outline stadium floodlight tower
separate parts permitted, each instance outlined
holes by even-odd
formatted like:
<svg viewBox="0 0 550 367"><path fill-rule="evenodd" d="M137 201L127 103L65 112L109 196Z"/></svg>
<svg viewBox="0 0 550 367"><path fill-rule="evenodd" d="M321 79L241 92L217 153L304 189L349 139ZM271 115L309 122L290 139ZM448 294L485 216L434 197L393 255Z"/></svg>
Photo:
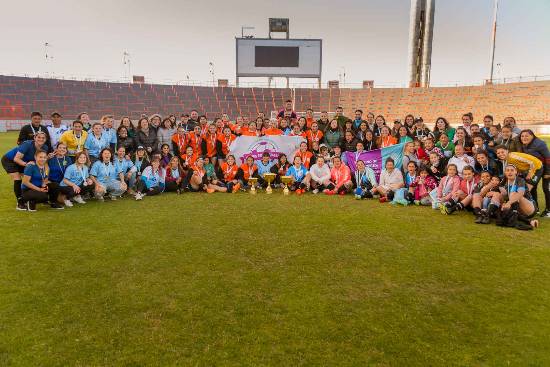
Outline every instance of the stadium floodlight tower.
<svg viewBox="0 0 550 367"><path fill-rule="evenodd" d="M236 38L236 85L239 86L240 77L267 77L269 86L274 77L281 77L286 78L286 85L289 89L289 78L317 78L319 89L321 85L322 39L291 39L289 31L289 18L269 18L269 38L262 38L248 37ZM272 33L285 33L286 38L273 38Z"/></svg>
<svg viewBox="0 0 550 367"><path fill-rule="evenodd" d="M431 60L435 6L435 0L411 0L408 58L409 87L428 87L430 82Z"/></svg>

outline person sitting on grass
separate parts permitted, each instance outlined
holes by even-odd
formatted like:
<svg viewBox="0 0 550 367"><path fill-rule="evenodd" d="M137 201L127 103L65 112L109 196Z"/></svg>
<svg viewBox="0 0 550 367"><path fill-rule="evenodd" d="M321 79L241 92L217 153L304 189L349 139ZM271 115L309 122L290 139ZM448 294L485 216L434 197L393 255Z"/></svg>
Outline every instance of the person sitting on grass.
<svg viewBox="0 0 550 367"><path fill-rule="evenodd" d="M445 210L444 214L449 215L456 211L460 211L471 206L472 202L474 189L478 182L478 180L475 175L473 167L469 166L465 166L463 170L463 179L461 180L459 189L457 193L453 195L449 201L445 205Z"/></svg>
<svg viewBox="0 0 550 367"><path fill-rule="evenodd" d="M330 183L331 175L331 171L329 167L325 162L325 158L321 156L318 156L315 164L310 167L309 173L311 177L311 186L313 190L312 193L317 194L325 189Z"/></svg>
<svg viewBox="0 0 550 367"><path fill-rule="evenodd" d="M90 173L94 186L94 194L97 200L103 201L105 195L109 195L113 201L119 197L126 191L127 187L122 173L117 174L116 169L111 160L112 156L111 152L109 148L103 148L98 156L99 158L92 166Z"/></svg>
<svg viewBox="0 0 550 367"><path fill-rule="evenodd" d="M231 192L234 193L238 191L241 187L239 181L237 180L237 176L239 168L235 162L235 158L233 154L226 155L225 161L221 163L218 174L224 183L227 188L227 192Z"/></svg>
<svg viewBox="0 0 550 367"><path fill-rule="evenodd" d="M495 199L500 201L500 211L497 215L497 225L503 226L514 227L520 229L532 229L538 227L538 220L532 220L537 211L537 207L536 203L532 198L526 180L518 175L518 170L514 165L508 164L505 168L505 176L502 180L499 186L500 193L496 195Z"/></svg>
<svg viewBox="0 0 550 367"><path fill-rule="evenodd" d="M376 176L372 168L366 166L363 160L357 160L356 165L356 171L352 175L352 181L355 185L354 196L357 200L373 197L372 193L372 189L377 186Z"/></svg>
<svg viewBox="0 0 550 367"><path fill-rule="evenodd" d="M432 203L432 198L430 195L431 192L437 188L437 182L435 178L431 175L427 166L422 165L419 170L418 174L413 182L410 187L414 188L414 204L417 205L430 206Z"/></svg>
<svg viewBox="0 0 550 367"><path fill-rule="evenodd" d="M271 173L271 169L274 163L271 160L270 153L266 151L265 150L262 154L262 159L259 161L257 161L256 165L258 169L258 174L260 178L259 177L258 183L260 187L267 187L268 183L267 182L264 178L265 173Z"/></svg>
<svg viewBox="0 0 550 367"><path fill-rule="evenodd" d="M465 154L463 145L456 145L455 149L455 153L453 157L449 160L448 164L454 164L457 168L458 175L462 178L462 171L464 167L469 166L474 167L475 163L474 159L469 155Z"/></svg>
<svg viewBox="0 0 550 367"><path fill-rule="evenodd" d="M254 158L250 155L249 155L239 169L236 177L239 182L241 187L246 190L252 187L249 184L249 180L251 177L260 178L258 172L258 167L254 162Z"/></svg>
<svg viewBox="0 0 550 367"><path fill-rule="evenodd" d="M77 203L82 204L86 203L82 196L85 195L91 195L94 191L94 184L89 175L89 170L86 164L87 162L87 155L82 151L75 154L75 163L71 164L65 171L63 180L61 181L59 189L65 196L65 206L72 207L71 199L72 200Z"/></svg>
<svg viewBox="0 0 550 367"><path fill-rule="evenodd" d="M278 158L277 162L271 167L270 172L276 174L276 177L274 181L275 187L280 186L282 185L281 178L283 176L285 176L287 171L290 166L290 164L288 161L287 156L283 153L281 153Z"/></svg>
<svg viewBox="0 0 550 367"><path fill-rule="evenodd" d="M460 178L458 175L457 165L451 163L447 167L447 175L440 180L436 196L437 200L434 204L437 204L440 210L444 214L446 214L446 205L452 198L457 196L458 192L460 189Z"/></svg>
<svg viewBox="0 0 550 367"><path fill-rule="evenodd" d="M497 176L491 176L490 172L483 170L479 176L480 178L474 189L472 197L472 203L473 213L475 217L475 223L480 224L489 223L490 220L487 212L493 196L495 192L499 192L498 188L500 181ZM496 205L500 205L497 201Z"/></svg>
<svg viewBox="0 0 550 367"><path fill-rule="evenodd" d="M385 165L385 169L381 173L379 181L379 185L372 189L373 196L380 196L379 201L382 203L393 200L394 195L395 191L403 187L404 185L403 175L400 169L395 169L395 162L391 157L386 160Z"/></svg>
<svg viewBox="0 0 550 367"><path fill-rule="evenodd" d="M135 196L135 200L142 200L144 196L152 196L157 195L163 192L165 187L165 170L161 166L159 158L153 158L150 165L143 171L137 184L137 188Z"/></svg>
<svg viewBox="0 0 550 367"><path fill-rule="evenodd" d="M52 209L64 209L64 207L57 203L58 189L54 186L50 185L49 176L49 168L47 164L48 153L44 151L39 150L35 152L34 159L34 164L29 164L25 167L22 178L22 199L26 204L28 211L32 212L36 211L36 203L42 203L49 202Z"/></svg>
<svg viewBox="0 0 550 367"><path fill-rule="evenodd" d="M475 160L476 162L474 167L475 173L479 174L485 171L489 172L491 176L498 174L498 170L495 161L489 158L487 151L479 151L475 156Z"/></svg>
<svg viewBox="0 0 550 367"><path fill-rule="evenodd" d="M178 156L173 156L168 165L165 169L165 192L176 192L177 194L181 194L183 187L183 171L180 165Z"/></svg>
<svg viewBox="0 0 550 367"><path fill-rule="evenodd" d="M311 177L306 167L302 163L302 158L297 154L294 158L292 167L290 166L285 175L290 176L294 179L290 187L290 190L295 192L298 195L302 195L305 191L309 190L309 186Z"/></svg>
<svg viewBox="0 0 550 367"><path fill-rule="evenodd" d="M216 192L216 191L221 192L227 192L228 190L225 184L218 178L216 170L214 166L210 161L210 157L206 157L203 159L204 163L203 166L205 170L208 184L207 185L206 192L210 194Z"/></svg>
<svg viewBox="0 0 550 367"><path fill-rule="evenodd" d="M414 194L415 188L414 184L418 175L418 167L416 162L412 161L407 164L404 180L404 187L406 190L405 198L410 204L414 203Z"/></svg>
<svg viewBox="0 0 550 367"><path fill-rule="evenodd" d="M134 176L136 171L134 165L130 159L127 159L126 151L124 147L120 146L117 150L113 161L116 171L118 177L121 173L124 178L124 182L128 185L128 194L133 195L133 191L132 187L134 183L132 180L132 176Z"/></svg>

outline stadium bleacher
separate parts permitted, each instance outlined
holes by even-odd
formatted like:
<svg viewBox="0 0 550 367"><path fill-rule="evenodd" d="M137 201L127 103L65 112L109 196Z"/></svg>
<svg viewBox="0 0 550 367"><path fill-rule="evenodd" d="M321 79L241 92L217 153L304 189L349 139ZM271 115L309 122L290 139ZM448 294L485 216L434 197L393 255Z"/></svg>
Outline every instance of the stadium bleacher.
<svg viewBox="0 0 550 367"><path fill-rule="evenodd" d="M333 112L337 105L343 106L345 115L353 116L353 111L358 108L385 116L387 121L402 119L409 113L423 117L425 121L433 121L440 115L453 122L459 122L462 114L470 111L477 117L493 113L497 122L508 116L515 116L519 123L537 123L550 121L550 81L543 81L503 84L488 86L418 88L372 88L368 89L330 88L324 89L246 88L117 83L22 77L0 75L0 120L15 120L28 119L31 111L41 111L45 113L56 110L69 119L86 110L94 120L105 114L113 114L118 117L125 115L136 118L144 114L149 115L156 113L179 115L192 109L197 109L211 119L225 112L233 119L239 115L255 117L257 113L278 110L286 99L294 99L296 111L304 111L310 107L317 111L323 109Z"/></svg>

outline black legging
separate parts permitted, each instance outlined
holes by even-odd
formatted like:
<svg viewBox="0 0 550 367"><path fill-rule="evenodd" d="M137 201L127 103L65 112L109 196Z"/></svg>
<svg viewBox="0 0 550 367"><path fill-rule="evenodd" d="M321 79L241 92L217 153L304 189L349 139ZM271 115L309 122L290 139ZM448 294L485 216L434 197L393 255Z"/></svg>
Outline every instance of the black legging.
<svg viewBox="0 0 550 367"><path fill-rule="evenodd" d="M161 193L162 191L161 187L157 186L151 189L148 189L144 181L140 179L139 179L136 185L137 187L137 191L141 193L147 194L147 196L153 196Z"/></svg>
<svg viewBox="0 0 550 367"><path fill-rule="evenodd" d="M38 191L31 189L25 188L22 193L22 197L24 201L32 201L36 203L42 203L46 202L55 203L59 192L57 183L49 183L47 192Z"/></svg>
<svg viewBox="0 0 550 367"><path fill-rule="evenodd" d="M59 192L65 195L66 199L71 199L76 196L86 194L92 194L94 189L95 184L92 183L91 185L79 185L80 191L77 195L72 187L70 186L59 186Z"/></svg>
<svg viewBox="0 0 550 367"><path fill-rule="evenodd" d="M184 180L181 180L179 184L175 181L169 181L165 183L165 191L168 192L173 192L178 190L179 189L183 189L183 184Z"/></svg>
<svg viewBox="0 0 550 367"><path fill-rule="evenodd" d="M534 186L530 191L532 197L535 202L540 209L540 206L538 200L538 185L541 180L542 182L542 187L545 198L545 208L550 211L550 179L544 178L544 167L535 172L535 176L536 180L534 183L533 180L527 181Z"/></svg>

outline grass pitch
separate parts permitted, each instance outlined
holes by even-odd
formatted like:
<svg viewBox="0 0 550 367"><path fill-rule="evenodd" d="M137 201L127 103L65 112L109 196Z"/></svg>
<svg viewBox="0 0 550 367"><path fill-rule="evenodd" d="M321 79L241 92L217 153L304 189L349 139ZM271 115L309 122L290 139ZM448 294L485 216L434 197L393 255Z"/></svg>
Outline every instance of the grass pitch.
<svg viewBox="0 0 550 367"><path fill-rule="evenodd" d="M40 205L36 213L16 212L9 178L2 170L0 183L0 366L101 365L141 366L150 365L271 365L275 366L316 365L418 365L550 365L550 220L541 220L541 229L528 232L474 224L471 215L462 213L448 217L427 208L397 207L372 201L356 201L352 197L302 196L231 194L167 194L137 202L128 199L102 203L94 202L57 212ZM15 134L0 134L0 152L4 152L15 142Z"/></svg>

